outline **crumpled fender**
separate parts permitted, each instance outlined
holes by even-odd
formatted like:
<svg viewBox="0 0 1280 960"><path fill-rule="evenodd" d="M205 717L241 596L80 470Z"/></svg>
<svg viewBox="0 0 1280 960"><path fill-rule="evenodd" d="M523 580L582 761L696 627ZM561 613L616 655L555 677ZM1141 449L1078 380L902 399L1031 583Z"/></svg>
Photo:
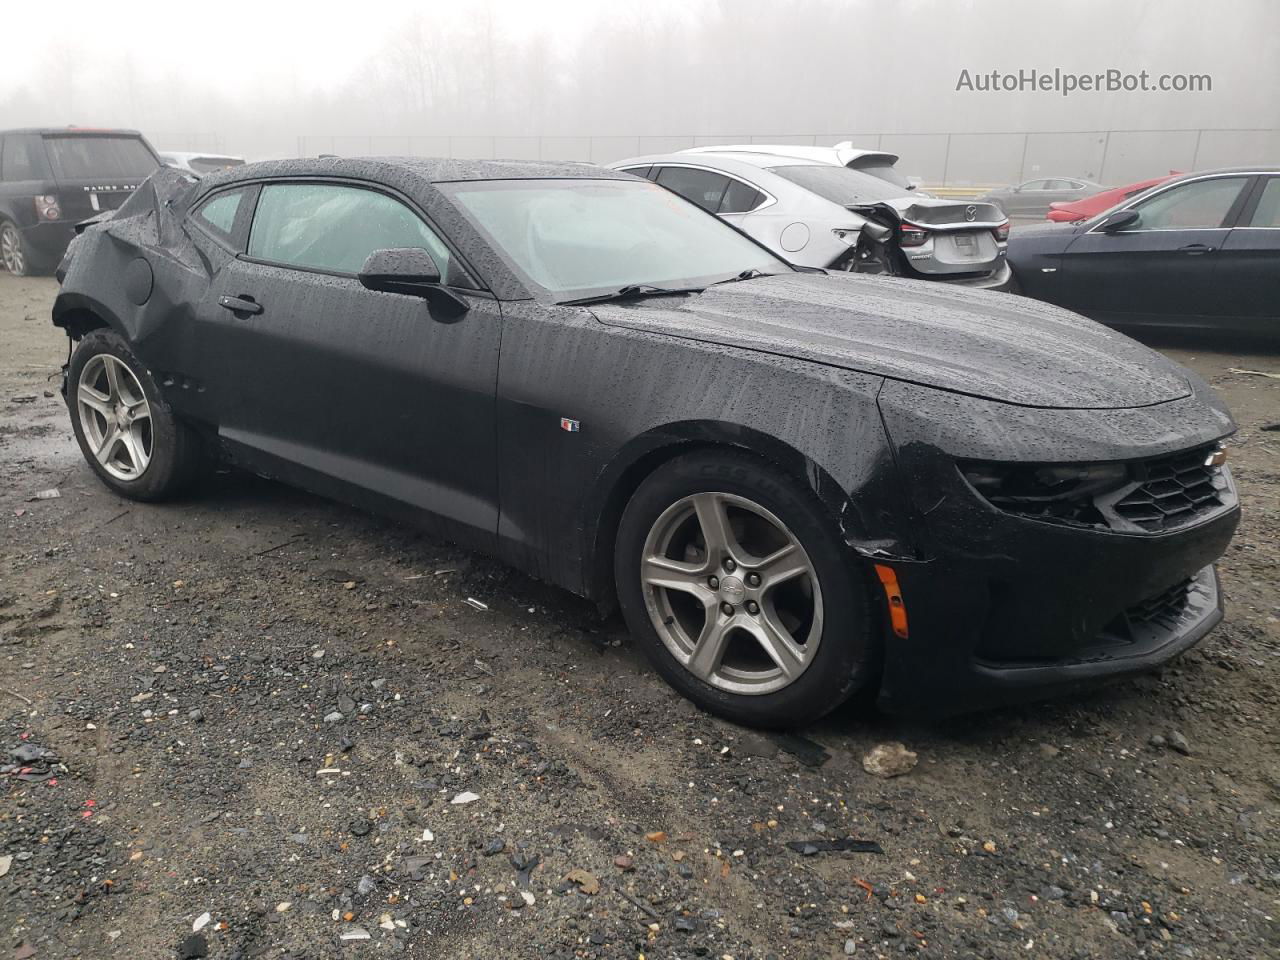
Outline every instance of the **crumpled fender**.
<svg viewBox="0 0 1280 960"><path fill-rule="evenodd" d="M190 177L170 168L157 169L112 215L95 217L76 226L78 232L57 270L62 289L53 305L52 322L77 337L85 325L87 312L117 331L137 349L145 351L147 342L164 326L177 302L181 304L190 281L209 282L204 262L180 224L196 184Z"/></svg>

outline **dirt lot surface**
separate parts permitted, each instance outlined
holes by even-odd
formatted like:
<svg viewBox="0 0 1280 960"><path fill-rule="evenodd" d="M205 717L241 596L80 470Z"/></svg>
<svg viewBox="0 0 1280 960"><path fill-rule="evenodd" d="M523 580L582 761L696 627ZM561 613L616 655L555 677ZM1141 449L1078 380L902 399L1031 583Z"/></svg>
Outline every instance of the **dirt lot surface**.
<svg viewBox="0 0 1280 960"><path fill-rule="evenodd" d="M1241 422L1230 451L1247 513L1221 569L1230 609L1225 625L1165 672L1080 698L924 726L845 709L804 733L829 756L809 756L805 742L751 733L695 711L649 671L617 620L602 621L589 605L489 561L352 510L251 477L219 473L185 502L149 507L117 499L82 464L56 384L67 343L47 320L55 283L0 276L0 708L8 772L0 776L0 958L334 957L509 958L826 958L830 957L1257 958L1280 956L1280 741L1280 431L1280 381L1233 369L1280 374L1280 355L1167 348L1217 386ZM916 768L891 780L868 775L860 760L875 744L898 740L920 756ZM788 842L874 840L884 852L796 851Z"/></svg>

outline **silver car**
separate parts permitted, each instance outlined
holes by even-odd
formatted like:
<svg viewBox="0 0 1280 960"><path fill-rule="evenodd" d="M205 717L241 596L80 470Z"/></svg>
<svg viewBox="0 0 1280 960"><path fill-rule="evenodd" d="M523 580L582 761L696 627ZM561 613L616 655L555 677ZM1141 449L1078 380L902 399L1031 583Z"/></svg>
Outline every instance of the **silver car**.
<svg viewBox="0 0 1280 960"><path fill-rule="evenodd" d="M995 203L1010 217L1044 218L1054 202L1069 202L1082 199L1107 189L1102 185L1078 178L1039 178L1018 184L994 189L980 199L984 202Z"/></svg>
<svg viewBox="0 0 1280 960"><path fill-rule="evenodd" d="M194 152L168 151L159 153L160 161L165 165L199 177L215 172L246 164L243 157Z"/></svg>
<svg viewBox="0 0 1280 960"><path fill-rule="evenodd" d="M991 289L1007 289L1011 275L1005 259L1009 222L994 205L929 198L869 172L815 158L763 153L759 146L737 151L708 149L633 158L610 165L653 181L718 215L794 264L850 272L880 273L956 283Z"/></svg>

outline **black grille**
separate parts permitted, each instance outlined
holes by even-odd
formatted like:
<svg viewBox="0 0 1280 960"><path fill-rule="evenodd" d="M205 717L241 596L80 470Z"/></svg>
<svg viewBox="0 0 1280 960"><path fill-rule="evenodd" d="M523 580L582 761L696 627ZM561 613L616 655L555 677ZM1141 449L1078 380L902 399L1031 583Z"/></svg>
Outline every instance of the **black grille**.
<svg viewBox="0 0 1280 960"><path fill-rule="evenodd" d="M1138 487L1116 502L1113 508L1117 515L1147 531L1158 532L1177 528L1193 522L1223 505L1222 493L1227 486L1220 467L1206 464L1215 447L1206 447L1144 462L1139 467L1145 474Z"/></svg>

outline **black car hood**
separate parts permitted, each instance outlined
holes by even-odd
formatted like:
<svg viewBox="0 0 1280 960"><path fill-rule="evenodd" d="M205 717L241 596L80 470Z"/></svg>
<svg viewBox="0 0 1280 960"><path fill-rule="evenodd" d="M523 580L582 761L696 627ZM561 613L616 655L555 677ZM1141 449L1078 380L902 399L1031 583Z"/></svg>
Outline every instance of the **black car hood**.
<svg viewBox="0 0 1280 960"><path fill-rule="evenodd" d="M967 290L943 283L847 274L818 275L796 273L712 286L701 294L592 305L591 310L605 324L774 353L1018 405L1067 409L1110 409L1146 406L1187 396L1192 390L1178 367L1155 352L1122 335L1068 311L1009 294Z"/></svg>

